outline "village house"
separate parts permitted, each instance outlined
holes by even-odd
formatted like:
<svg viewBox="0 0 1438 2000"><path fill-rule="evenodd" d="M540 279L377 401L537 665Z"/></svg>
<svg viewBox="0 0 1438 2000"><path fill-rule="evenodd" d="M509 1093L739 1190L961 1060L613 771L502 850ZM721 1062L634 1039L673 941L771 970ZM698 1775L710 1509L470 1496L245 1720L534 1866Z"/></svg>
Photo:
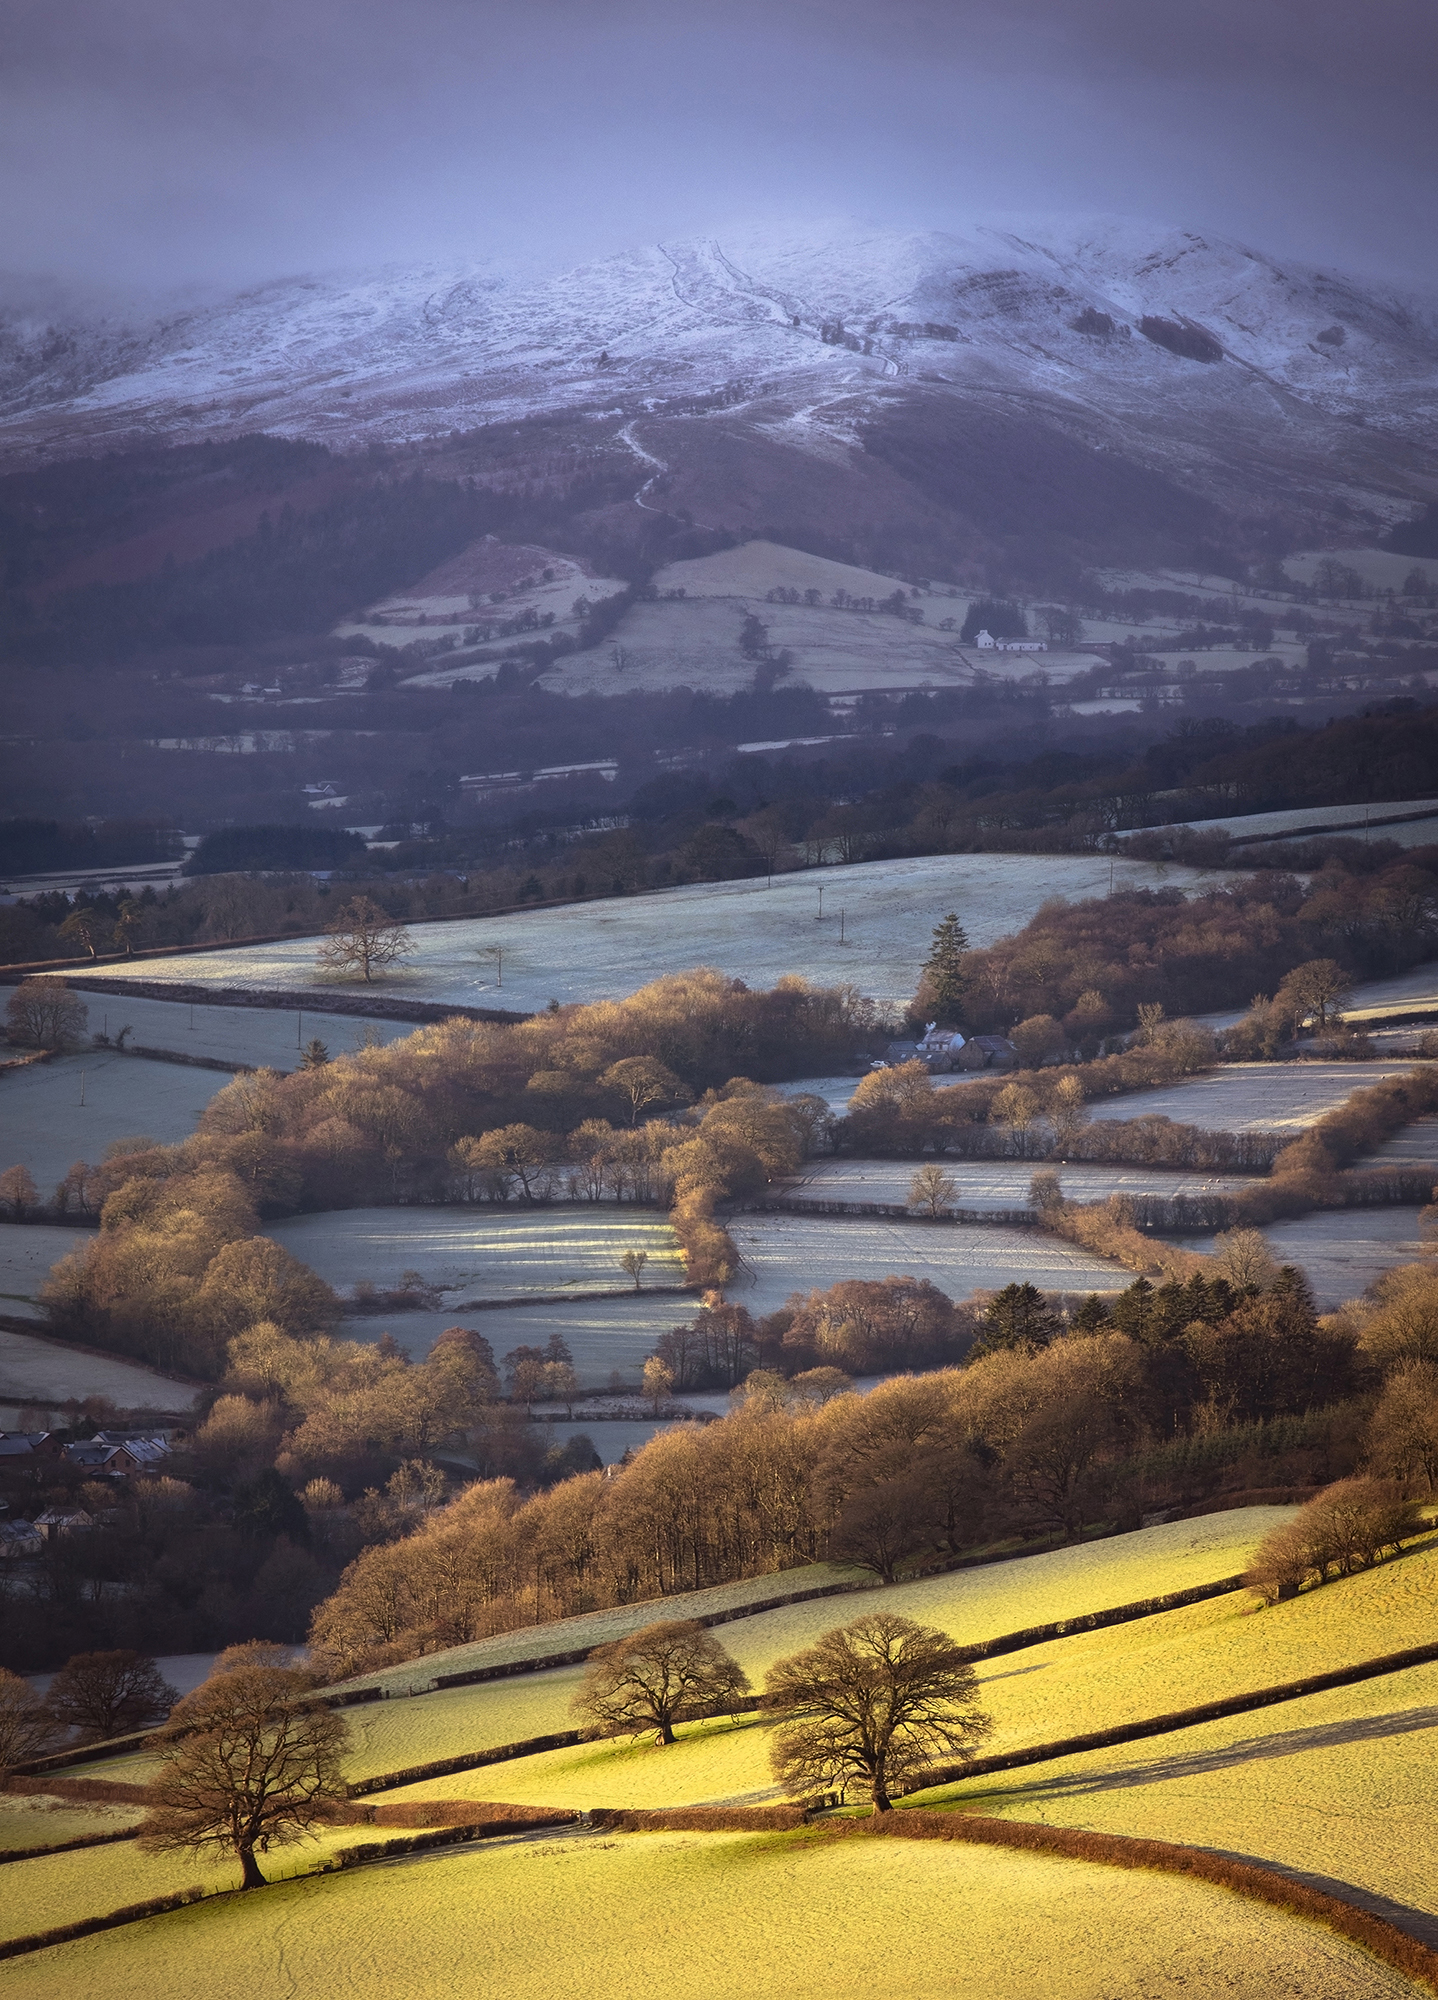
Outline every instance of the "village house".
<svg viewBox="0 0 1438 2000"><path fill-rule="evenodd" d="M0 1562L32 1559L42 1552L44 1542L41 1532L35 1523L23 1519L12 1522L0 1522Z"/></svg>
<svg viewBox="0 0 1438 2000"><path fill-rule="evenodd" d="M64 1457L67 1463L94 1476L122 1479L157 1473L163 1469L163 1462L169 1454L169 1445L164 1438L153 1436L135 1437L122 1434L100 1432L93 1439L64 1447Z"/></svg>
<svg viewBox="0 0 1438 2000"><path fill-rule="evenodd" d="M48 1432L0 1432L0 1466L9 1466L18 1462L21 1466L59 1459L63 1452L58 1439Z"/></svg>
<svg viewBox="0 0 1438 2000"><path fill-rule="evenodd" d="M37 1517L33 1525L38 1534L46 1541L92 1530L95 1524L92 1516L84 1509L49 1508Z"/></svg>
<svg viewBox="0 0 1438 2000"><path fill-rule="evenodd" d="M979 632L973 642L977 649L1016 653L1040 653L1048 651L1046 642L1025 639L1021 640L998 640L985 629Z"/></svg>

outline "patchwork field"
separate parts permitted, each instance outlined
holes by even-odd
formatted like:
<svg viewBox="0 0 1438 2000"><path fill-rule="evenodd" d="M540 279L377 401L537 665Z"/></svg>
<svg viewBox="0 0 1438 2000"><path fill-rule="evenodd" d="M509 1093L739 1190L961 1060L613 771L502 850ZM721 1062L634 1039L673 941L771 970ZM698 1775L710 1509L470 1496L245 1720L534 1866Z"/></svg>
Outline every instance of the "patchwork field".
<svg viewBox="0 0 1438 2000"><path fill-rule="evenodd" d="M1431 1546L1387 1567L1265 1611L1245 1592L1104 1631L1065 1638L979 1667L983 1699L996 1724L987 1750L995 1754L1285 1682L1428 1641L1437 1562ZM651 1743L601 1743L554 1751L495 1768L424 1781L393 1796L406 1798L497 1797L529 1804L562 1800L589 1807L761 1803L779 1795L767 1764L767 1730L754 1718L687 1726L673 1747L657 1754ZM757 1682L772 1660L875 1602L868 1596L787 1608L724 1628L723 1640ZM967 1802L993 1793L1021 1800L1047 1777L1047 1767L943 1789L935 1797ZM1188 1754L1188 1733L1130 1748L1126 1767L1149 1774L1169 1750L1182 1761ZM969 1637L953 1606L904 1604L889 1590L881 1604ZM1248 1718L1246 1729L1225 1725L1228 1743L1270 1734L1288 1715ZM1400 1739L1438 1723L1438 1710L1410 1711L1406 1723L1390 1732ZM1164 1838L1191 1840L1176 1791ZM1080 1760L1096 1778L1114 1762L1107 1751ZM1273 1853L1254 1818L1248 1851ZM557 1694L575 1684L579 1668L552 1675ZM1438 1669L1422 1669L1422 1690L1438 1689ZM405 1706L417 1710L452 1697L438 1695ZM1425 1758L1438 1751L1435 1737L1424 1744ZM1431 1890L1425 1907L1438 1908L1438 1893Z"/></svg>
<svg viewBox="0 0 1438 2000"><path fill-rule="evenodd" d="M92 1050L17 1070L0 1078L0 1163L27 1165L44 1200L77 1158L97 1163L113 1142L142 1134L165 1143L190 1136L201 1111L218 1089L231 1080L226 1073ZM90 1027L97 1027L99 1018L92 1007ZM120 1002L109 1003L118 1014Z"/></svg>
<svg viewBox="0 0 1438 2000"><path fill-rule="evenodd" d="M887 1587L881 1603L904 1616L941 1626L966 1643L1219 1579L1242 1570L1262 1535L1292 1516L1292 1508L1249 1508L1158 1526L1078 1546ZM356 1679L394 1691L430 1686L436 1675L607 1642L652 1621L660 1610L654 1603L612 1608L527 1631L504 1634ZM724 1641L751 1674L880 1600L868 1590L853 1596L817 1600L755 1615L724 1628ZM854 1573L827 1563L662 1599L663 1616L687 1616L852 1579ZM442 1738L424 1718L431 1708L429 1701L355 1711L356 1727L395 1729L424 1731L426 1742ZM558 1674L546 1673L525 1682L503 1682L458 1692L482 1716L522 1686L558 1685ZM385 1764L366 1764L365 1769L389 1768L445 1753L408 1748ZM566 1726L551 1720L478 1741L505 1741ZM543 1712L561 1714L558 1702Z"/></svg>
<svg viewBox="0 0 1438 2000"><path fill-rule="evenodd" d="M673 1991L673 1964L700 1964L703 1995L753 1992L753 1963L796 1995L869 1995L879 1952L884 1995L933 1994L935 1969L963 1958L963 1992L1031 2000L1063 1965L1063 1993L1118 2000L1182 1991L1359 1999L1414 1990L1324 1931L1182 1880L962 1846L832 1841L816 1831L781 1836L540 1833L399 1860L208 1905L40 1954L7 1967L6 1989L45 2000L80 1987L107 2000L136 1988L188 1995L338 1993L512 1995ZM1279 1864L1438 1938L1431 1864L1431 1793L1438 1768L1438 1668L1428 1667L1145 1742L917 1794L913 1801L1198 1844ZM1431 1637L1438 1536L1393 1563L1265 1610L1245 1593L1003 1657L979 1669L999 1751L1338 1666ZM724 1627L721 1636L757 1683L772 1660L877 1605L973 1639L1234 1573L1288 1509L1246 1509L913 1584L759 1613ZM764 1727L744 1718L683 1727L673 1748L602 1742L427 1781L384 1796L388 1803L449 1798L575 1806L761 1803L774 1795ZM567 1727L578 1667L350 1711L355 1776ZM36 1927L196 1881L222 1886L226 1870L117 1846L20 1865L7 1881L6 1931ZM616 1636L658 1608L638 1605L479 1643L375 1676L398 1694L426 1673ZM101 1816L11 1801L0 1818L0 1840L39 1822L51 1833ZM663 1601L670 1616L750 1599L813 1570ZM268 1857L274 1875L306 1870L358 1836L348 1828ZM150 1760L130 1756L96 1768L139 1779ZM923 1933L924 1954L884 1946Z"/></svg>
<svg viewBox="0 0 1438 2000"><path fill-rule="evenodd" d="M590 1386L607 1387L611 1373L619 1372L629 1384L637 1386L644 1363L659 1335L689 1318L698 1305L697 1295L678 1296L628 1293L626 1297L560 1305L533 1304L492 1309L471 1316L461 1304L438 1311L352 1317L340 1322L339 1337L365 1342L377 1341L386 1331L414 1358L423 1358L441 1332L461 1321L484 1334L499 1357L517 1345L543 1346L556 1333L569 1344L582 1382Z"/></svg>
<svg viewBox="0 0 1438 2000"><path fill-rule="evenodd" d="M1069 1164L1056 1169L1066 1196L1081 1203L1103 1200L1114 1194L1219 1195L1236 1192L1251 1184L1252 1177L1155 1170L1151 1168ZM783 1194L796 1200L907 1203L917 1161L838 1160L810 1162L800 1177L782 1187ZM1027 1160L973 1162L947 1159L940 1164L958 1187L950 1205L965 1208L1000 1210L1025 1207L1037 1162Z"/></svg>
<svg viewBox="0 0 1438 2000"><path fill-rule="evenodd" d="M1266 1226L1262 1232L1273 1255L1282 1263L1298 1264L1306 1272L1321 1310L1330 1311L1361 1294L1393 1265L1414 1261L1432 1246L1433 1239L1420 1233L1419 1212L1412 1208L1322 1211L1294 1220ZM1170 1239L1200 1252L1211 1252L1213 1240L1189 1236Z"/></svg>
<svg viewBox="0 0 1438 2000"><path fill-rule="evenodd" d="M54 1263L74 1249L86 1245L92 1238L91 1230L57 1225L30 1223L0 1225L0 1311L11 1317L40 1319L39 1293Z"/></svg>
<svg viewBox="0 0 1438 2000"><path fill-rule="evenodd" d="M845 1279L877 1280L893 1275L927 1279L958 1299L978 1288L1000 1288L1011 1282L1029 1282L1049 1292L1115 1292L1131 1280L1119 1267L1037 1229L936 1227L917 1221L740 1214L728 1226L744 1261L726 1295L757 1316L776 1311L793 1292L826 1288Z"/></svg>
<svg viewBox="0 0 1438 2000"><path fill-rule="evenodd" d="M631 1283L618 1261L631 1248L647 1251L644 1285L682 1283L684 1267L668 1221L641 1208L584 1204L532 1209L421 1208L359 1209L290 1218L271 1225L268 1233L335 1287L344 1288L366 1280L381 1288L398 1286L403 1270L418 1269L427 1281L470 1300L501 1299L532 1293L614 1290ZM459 1298L446 1311L463 1312Z"/></svg>
<svg viewBox="0 0 1438 2000"><path fill-rule="evenodd" d="M26 1403L55 1409L68 1400L103 1395L122 1408L146 1408L176 1411L190 1408L195 1391L132 1362L100 1354L87 1353L10 1329L0 1328L0 1400L17 1406ZM13 1314L15 1307L7 1301L5 1309Z"/></svg>
<svg viewBox="0 0 1438 2000"><path fill-rule="evenodd" d="M558 1835L483 1845L211 1904L24 1958L7 1968L7 1989L26 2000L85 1992L113 2000L162 1992L176 2000L273 2000L296 1993L430 2000L435 1993L533 2000L667 2000L680 1982L711 2000L749 2000L761 1965L764 1990L807 2000L869 2000L879 1966L885 2000L926 2000L962 1966L962 1990L992 2000L1033 2000L1062 1964L1067 2000L1186 1991L1250 2000L1320 1992L1326 2000L1374 2000L1413 1992L1357 1948L1319 1929L1203 1885L1027 1855L812 1836Z"/></svg>
<svg viewBox="0 0 1438 2000"><path fill-rule="evenodd" d="M1404 1922L1400 1907L1429 1914L1430 1922L1405 1925L1438 1942L1438 1900L1433 1877L1431 1800L1438 1780L1438 1667L1424 1666L1286 1704L1277 1710L1206 1724L1172 1737L1120 1746L919 1796L918 1803L953 1802L971 1810L1192 1844L1282 1863L1341 1895L1354 1886L1372 1898L1371 1908Z"/></svg>
<svg viewBox="0 0 1438 2000"><path fill-rule="evenodd" d="M1124 1120L1155 1114L1210 1129L1237 1131L1297 1131L1343 1103L1356 1090L1411 1071L1412 1063L1401 1058L1362 1063L1307 1061L1295 1063L1261 1062L1224 1065L1208 1075L1165 1088L1100 1101L1090 1106L1092 1118L1103 1121Z"/></svg>
<svg viewBox="0 0 1438 2000"><path fill-rule="evenodd" d="M755 986L768 986L800 965L815 984L849 982L878 1000L905 1005L913 992L933 928L948 911L957 910L974 944L985 944L1022 926L1049 896L1085 897L1107 894L1111 870L1107 858L1078 856L968 855L929 857L825 868L762 880L717 883L505 916L416 926L416 954L385 980L382 991L446 1003L542 1010L552 997L566 1003L624 996L663 974L710 964ZM113 975L299 992L315 982L315 940L303 939L114 967ZM1117 885L1193 887L1210 879L1195 870L1119 861ZM503 950L503 986L498 983L496 948Z"/></svg>
<svg viewBox="0 0 1438 2000"><path fill-rule="evenodd" d="M317 1036L334 1056L350 1052L361 1033L386 1043L414 1031L408 1024L374 1020L361 1016L254 1007L164 1000L87 992L77 987L89 1009L89 1030L114 1034L127 1024L134 1030L129 1040L140 1045L289 1071L298 1066L300 1048ZM215 1089L229 1079L221 1074L214 1077Z"/></svg>
<svg viewBox="0 0 1438 2000"><path fill-rule="evenodd" d="M1304 828L1326 828L1336 830L1364 829L1366 819L1375 826L1374 838L1392 839L1403 845L1429 845L1438 838L1438 801L1424 799L1352 805L1318 806L1184 822L1203 832L1225 830L1242 839L1267 834L1280 838ZM1424 817L1405 824L1376 828L1376 821L1408 813ZM1210 654L1205 655L1205 673L1215 656Z"/></svg>
<svg viewBox="0 0 1438 2000"><path fill-rule="evenodd" d="M51 1845L134 1824L144 1815L141 1806L82 1804L55 1797L0 1793L0 1858L8 1851Z"/></svg>

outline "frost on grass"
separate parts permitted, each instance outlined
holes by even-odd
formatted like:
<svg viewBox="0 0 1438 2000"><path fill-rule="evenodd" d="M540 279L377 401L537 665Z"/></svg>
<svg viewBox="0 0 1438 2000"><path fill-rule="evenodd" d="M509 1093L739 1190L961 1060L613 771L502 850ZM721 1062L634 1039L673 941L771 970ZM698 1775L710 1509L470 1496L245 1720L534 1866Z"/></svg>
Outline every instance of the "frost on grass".
<svg viewBox="0 0 1438 2000"><path fill-rule="evenodd" d="M799 970L816 985L851 983L876 999L903 1006L912 996L935 922L949 909L957 909L975 946L1020 929L1052 895L1075 899L1108 894L1110 861L1096 856L962 855L912 858L802 872L773 879L715 883L537 911L424 925L415 932L417 952L384 980L382 992L451 1004L540 1011L552 998L572 1003L622 997L664 974L709 965L761 988ZM182 980L199 984L299 991L314 984L316 941L312 938L145 961L139 968L107 967L108 976ZM1194 889L1210 879L1191 869L1118 861L1118 885ZM495 946L503 947L503 988L496 984ZM824 888L822 922L817 891Z"/></svg>
<svg viewBox="0 0 1438 2000"><path fill-rule="evenodd" d="M795 2000L834 2000L881 1991L887 2000L923 2000L950 1987L993 2000L1024 2000L1061 1988L1067 2000L1221 1991L1230 2000L1409 2000L1413 1988L1340 1938L1207 1885L1043 1857L940 1844L660 1835L542 1839L462 1851L418 1865L370 1869L196 1908L7 1966L7 1992L22 2000L89 1992L114 2000L277 2000L282 1993L324 1993L328 2000L423 2000L436 1993L485 1993L489 2000L663 2000L688 1984L709 2000L751 2000L757 1985Z"/></svg>
<svg viewBox="0 0 1438 2000"><path fill-rule="evenodd" d="M0 1136L0 1165L26 1164L45 1200L49 1201L58 1182L77 1158L98 1164L113 1141L142 1134L166 1143L190 1137L203 1108L230 1077L222 1072L90 1050L17 1071L3 1078L3 1132ZM99 1027L99 1015L92 1004L90 1027Z"/></svg>
<svg viewBox="0 0 1438 2000"><path fill-rule="evenodd" d="M753 1214L736 1216L729 1228L743 1260L727 1295L756 1316L776 1311L792 1292L826 1288L845 1279L878 1280L894 1274L928 1280L959 1299L976 1288L999 1289L1011 1282L1029 1282L1049 1292L1116 1292L1130 1280L1117 1266L1041 1231L1019 1228L931 1228L921 1222Z"/></svg>
<svg viewBox="0 0 1438 2000"><path fill-rule="evenodd" d="M1347 1062L1253 1063L1221 1067L1210 1075L1165 1088L1102 1101L1091 1106L1091 1116L1097 1121L1128 1120L1155 1114L1211 1130L1296 1132L1342 1104L1356 1090L1411 1071L1413 1064L1403 1060L1357 1065Z"/></svg>
<svg viewBox="0 0 1438 2000"><path fill-rule="evenodd" d="M683 1283L683 1264L671 1229L664 1217L640 1208L584 1204L536 1209L415 1208L355 1209L298 1217L270 1225L268 1233L330 1284L343 1288L365 1280L382 1289L398 1286L405 1269L418 1269L427 1281L453 1293L455 1313L470 1299L505 1299L522 1295L612 1291L633 1285L618 1264L624 1250L636 1247L647 1251L645 1285Z"/></svg>

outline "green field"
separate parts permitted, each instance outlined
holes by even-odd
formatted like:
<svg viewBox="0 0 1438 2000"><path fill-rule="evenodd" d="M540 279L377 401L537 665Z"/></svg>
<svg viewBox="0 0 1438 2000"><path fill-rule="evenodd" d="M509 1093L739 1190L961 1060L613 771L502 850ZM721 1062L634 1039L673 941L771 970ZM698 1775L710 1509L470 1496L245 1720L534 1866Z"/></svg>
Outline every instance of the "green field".
<svg viewBox="0 0 1438 2000"><path fill-rule="evenodd" d="M1438 1789L1438 1665L1429 1665L1184 1732L923 1794L916 1804L956 1803L971 1810L1140 1837L1173 1840L1284 1864L1325 1879L1341 1895L1345 1884L1438 1917L1438 1886L1433 1869L1433 1801Z"/></svg>
<svg viewBox="0 0 1438 2000"><path fill-rule="evenodd" d="M383 1863L181 1912L7 1965L3 1984L19 1996L84 1992L119 2000L142 1982L180 2000L319 1993L538 1995L667 1994L692 1966L705 1999L761 1989L797 1996L966 1994L1008 2000L1055 1991L1106 2000L1173 1993L1374 1997L1414 1990L1352 1946L1215 1888L1083 1864L965 1846L824 1843L821 1836L618 1835L586 1833L519 1837ZM1438 1777L1438 1667L1425 1667L1193 1730L919 1794L914 1801L1195 1844L1280 1863L1409 1911L1436 1915L1430 1807ZM1246 1592L997 1658L978 1668L999 1752L1323 1671L1432 1638L1438 1535L1391 1563L1266 1610ZM973 1640L1233 1574L1288 1509L1245 1509L906 1585L794 1605L733 1622L719 1634L757 1683L771 1660L879 1605ZM764 1725L744 1717L685 1726L675 1746L600 1742L425 1781L384 1795L386 1804L451 1797L575 1807L763 1803L775 1796ZM355 1779L568 1727L579 1666L350 1711ZM197 1883L227 1887L235 1869L116 1846L18 1864L3 1878L5 1935L41 1928ZM638 1606L484 1643L516 1657L605 1637L652 1617L656 1606ZM9 1799L0 1830L36 1821L59 1838L115 1818ZM367 1835L350 1827L269 1857L268 1873L296 1875ZM825 1573L811 1570L725 1588L759 1596ZM152 1760L134 1756L93 1766L97 1775L141 1777ZM668 1616L715 1605L713 1592L663 1602ZM454 1654L387 1674L447 1669Z"/></svg>
<svg viewBox="0 0 1438 2000"><path fill-rule="evenodd" d="M0 1852L49 1846L131 1824L143 1816L140 1806L111 1806L81 1803L47 1796L0 1793Z"/></svg>
<svg viewBox="0 0 1438 2000"><path fill-rule="evenodd" d="M1256 1543L1274 1526L1291 1517L1291 1508L1250 1508L1159 1526L1079 1546L898 1585L883 1592L883 1605L922 1621L942 1625L966 1643L1209 1582L1243 1570ZM382 1686L392 1692L430 1686L435 1676L606 1643L659 1617L691 1616L854 1578L859 1573L820 1563L654 1601L597 1611L542 1627L506 1633L340 1684ZM725 1628L724 1640L749 1669L789 1651L879 1601L869 1596L818 1600L755 1616ZM471 1700L483 1694L502 1697L514 1682L466 1691Z"/></svg>
<svg viewBox="0 0 1438 2000"><path fill-rule="evenodd" d="M680 1991L722 2000L772 1993L796 2000L926 2000L938 1992L1016 2000L1062 1991L1066 2000L1178 1994L1371 2000L1413 1993L1408 1983L1330 1934L1205 1885L1039 1857L971 1849L785 1836L587 1836L512 1840L388 1864L188 1910L24 1958L5 1967L5 1990L17 2000L153 2000L276 2000L293 1995L428 2000L441 1993L487 2000L664 2000Z"/></svg>
<svg viewBox="0 0 1438 2000"><path fill-rule="evenodd" d="M983 1703L993 1719L992 1755L1283 1683L1431 1640L1438 1550L1429 1548L1325 1590L1261 1612L1246 1592L1103 1631L1077 1635L979 1665ZM549 1752L500 1767L428 1781L393 1795L397 1798L475 1797L584 1807L756 1802L775 1794L767 1762L767 1730L755 1721L694 1724L666 1751L609 1743ZM794 1630L799 1613L824 1611L823 1627L844 1620L831 1604L796 1607L733 1627L723 1637L757 1681L770 1659L818 1635ZM883 1595L884 1609L904 1609L892 1590ZM936 1612L931 1622L954 1625ZM1189 1837L1173 1828L1167 1838Z"/></svg>

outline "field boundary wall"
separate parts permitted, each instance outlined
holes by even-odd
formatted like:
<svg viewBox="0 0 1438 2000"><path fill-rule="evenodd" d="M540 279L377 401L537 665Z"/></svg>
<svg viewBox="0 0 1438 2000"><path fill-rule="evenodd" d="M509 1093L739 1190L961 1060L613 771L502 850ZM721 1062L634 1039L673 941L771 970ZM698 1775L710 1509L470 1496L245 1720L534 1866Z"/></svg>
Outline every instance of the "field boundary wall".
<svg viewBox="0 0 1438 2000"><path fill-rule="evenodd" d="M802 1200L797 1197L778 1197L746 1203L742 1212L820 1215L838 1217L875 1217L913 1221L933 1225L1020 1227L1041 1227L1039 1218L1031 1208L982 1210L970 1209L948 1209L938 1215L920 1214L903 1204L825 1199Z"/></svg>
<svg viewBox="0 0 1438 2000"><path fill-rule="evenodd" d="M1179 1875L1202 1880L1324 1926L1360 1946L1407 1977L1438 1994L1438 1953L1394 1924L1355 1903L1310 1886L1275 1866L1260 1864L1207 1849L1119 1835L973 1815L909 1809L860 1821L830 1822L824 1830L833 1837L936 1839L1047 1853L1064 1858Z"/></svg>
<svg viewBox="0 0 1438 2000"><path fill-rule="evenodd" d="M1373 1658L1344 1668L1134 1722L1017 1751L937 1768L926 1776L925 1789L974 1777L993 1774L1182 1730L1207 1722L1244 1714L1438 1661L1438 1643Z"/></svg>

